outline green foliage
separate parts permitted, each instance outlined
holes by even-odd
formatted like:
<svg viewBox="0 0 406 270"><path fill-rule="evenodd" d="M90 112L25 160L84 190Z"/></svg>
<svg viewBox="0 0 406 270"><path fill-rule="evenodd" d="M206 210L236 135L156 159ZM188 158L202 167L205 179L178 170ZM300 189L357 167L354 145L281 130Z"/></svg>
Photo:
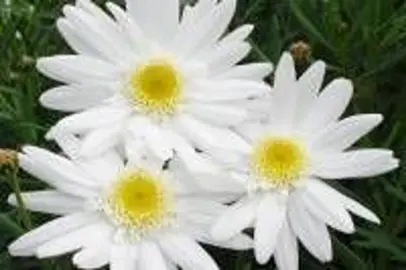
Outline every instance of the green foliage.
<svg viewBox="0 0 406 270"><path fill-rule="evenodd" d="M385 115L386 122L370 135L361 141L360 145L372 147L388 147L395 150L397 156L406 161L406 91L402 89L406 84L406 2L401 0L240 0L234 24L251 23L256 25L256 29L250 41L253 46L251 59L276 62L282 51L287 50L297 41L304 41L310 46L312 53L298 63L298 71L304 70L314 59L324 59L328 65L328 78L343 76L352 79L355 84L356 94L349 112L379 112ZM60 14L62 5L69 1L47 0L1 0L0 8L0 147L19 149L22 144L33 144L51 147L43 138L46 130L61 116L40 107L37 100L41 92L54 83L41 76L35 69L35 58L69 51L55 28L55 20ZM356 234L349 237L332 231L335 256L334 262L323 266L302 249L301 254L301 270L338 269L359 270L406 269L406 165L403 161L398 172L364 181L349 181L337 183L337 187L345 193L358 199L378 213L382 220L382 225L378 226L356 219L358 229ZM18 212L6 205L5 201L11 189L11 177L8 173L0 176L0 207L2 211L0 215L0 269L33 269L64 270L73 269L67 258L43 262L33 259L11 259L6 249L8 243L27 229ZM233 253L209 249L223 269L248 270L275 269L273 264L262 266L256 265L250 252ZM43 185L25 174L19 174L19 182L23 190L35 189ZM30 217L35 226L41 223L46 217L31 213Z"/></svg>

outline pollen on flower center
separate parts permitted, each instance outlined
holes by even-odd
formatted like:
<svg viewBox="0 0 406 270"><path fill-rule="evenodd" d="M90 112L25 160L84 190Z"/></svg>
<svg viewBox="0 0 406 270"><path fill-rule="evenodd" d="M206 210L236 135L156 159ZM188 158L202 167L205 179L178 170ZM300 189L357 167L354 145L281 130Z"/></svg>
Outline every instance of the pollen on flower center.
<svg viewBox="0 0 406 270"><path fill-rule="evenodd" d="M151 229L159 228L167 224L171 211L171 195L162 183L161 179L144 170L128 171L121 175L108 192L104 200L104 208L108 215L121 227L131 231L135 231L139 235Z"/></svg>
<svg viewBox="0 0 406 270"><path fill-rule="evenodd" d="M140 109L146 113L151 113L160 115L173 113L177 108L181 97L183 84L182 77L173 65L173 64L166 60L160 59L154 59L142 65L131 75L130 82L130 86L127 94L132 102L137 105Z"/></svg>
<svg viewBox="0 0 406 270"><path fill-rule="evenodd" d="M281 137L268 137L260 141L254 148L252 159L252 165L254 173L261 179L274 186L290 186L299 179L305 168L307 161L307 157L303 148L299 143L292 139Z"/></svg>

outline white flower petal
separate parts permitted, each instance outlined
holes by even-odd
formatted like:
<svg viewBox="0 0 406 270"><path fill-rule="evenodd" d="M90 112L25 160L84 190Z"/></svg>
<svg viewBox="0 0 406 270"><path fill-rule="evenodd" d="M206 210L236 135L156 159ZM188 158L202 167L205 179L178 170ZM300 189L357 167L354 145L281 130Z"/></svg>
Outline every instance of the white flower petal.
<svg viewBox="0 0 406 270"><path fill-rule="evenodd" d="M71 134L62 132L54 132L54 139L66 154L74 161L76 165L83 169L87 174L98 181L103 184L112 179L124 168L124 161L117 151L110 151L97 156L98 157L87 158L80 156L80 152L82 145L82 141L75 136Z"/></svg>
<svg viewBox="0 0 406 270"><path fill-rule="evenodd" d="M63 153L68 156L71 160L75 160L79 155L79 153L81 142L79 138L78 138L74 135L70 133L63 132L60 130L58 130L54 132L54 138L53 138L58 145L62 150Z"/></svg>
<svg viewBox="0 0 406 270"><path fill-rule="evenodd" d="M253 241L251 237L243 233L241 233L225 241L215 241L207 230L207 223L203 222L199 223L188 220L187 223L182 226L195 240L200 242L206 244L222 248L230 249L235 250L247 250L253 248Z"/></svg>
<svg viewBox="0 0 406 270"><path fill-rule="evenodd" d="M37 63L37 69L49 77L62 82L69 83L78 83L91 80L100 81L114 81L117 75L117 71L114 66L113 66L107 62L89 56L67 55L61 55L57 56L40 58Z"/></svg>
<svg viewBox="0 0 406 270"><path fill-rule="evenodd" d="M114 245L111 250L110 267L111 270L132 270L137 269L137 265L140 258L139 249L139 245L133 244L135 245Z"/></svg>
<svg viewBox="0 0 406 270"><path fill-rule="evenodd" d="M319 92L322 86L326 68L326 64L321 61L316 61L312 66L308 68L302 76L298 79L297 84L298 98L296 112L296 121L302 120L307 114L317 98Z"/></svg>
<svg viewBox="0 0 406 270"><path fill-rule="evenodd" d="M322 86L323 81L326 70L326 64L322 61L317 61L311 65L303 74L298 80L297 82L300 89L300 91L305 91L306 95L310 95L313 97L317 97L318 94ZM305 96L302 97L305 98Z"/></svg>
<svg viewBox="0 0 406 270"><path fill-rule="evenodd" d="M66 86L61 86L47 90L40 98L40 103L45 107L52 109L64 111L71 111L73 112L92 107L99 104L103 101L111 97L113 93L112 90L112 86L106 83L105 84L95 83L87 83L83 84L77 84Z"/></svg>
<svg viewBox="0 0 406 270"><path fill-rule="evenodd" d="M146 33L152 38L158 38L162 42L167 42L176 34L179 21L179 0L169 0L165 1L155 0L146 1L140 0L127 0L126 2L128 10L133 19L143 30Z"/></svg>
<svg viewBox="0 0 406 270"><path fill-rule="evenodd" d="M244 140L231 130L217 128L204 123L200 121L193 117L184 115L178 118L177 120L179 128L193 141L200 147L203 149L214 147L225 149L230 149L239 151L248 152L249 146Z"/></svg>
<svg viewBox="0 0 406 270"><path fill-rule="evenodd" d="M302 206L299 201L295 200L291 200L288 213L291 227L296 236L298 237L307 250L322 262L327 262L332 260L332 246L330 237L326 226L321 222L317 220L309 213Z"/></svg>
<svg viewBox="0 0 406 270"><path fill-rule="evenodd" d="M210 173L218 171L218 167L210 160L197 153L190 143L181 136L176 132L168 130L167 135L173 145L176 154L189 170L198 173Z"/></svg>
<svg viewBox="0 0 406 270"><path fill-rule="evenodd" d="M236 0L226 0L217 4L215 8L210 9L210 3L208 3L208 10L204 10L201 15L197 14L196 19L199 18L198 22L192 28L191 25L187 25L182 21L180 30L177 37L175 37L174 48L177 48L177 52L182 53L186 57L200 50L213 44L224 32L231 21L236 9Z"/></svg>
<svg viewBox="0 0 406 270"><path fill-rule="evenodd" d="M86 245L86 244L96 231L100 236L100 231L104 231L103 232L104 237L112 237L108 233L112 230L109 230L104 223L98 223L85 226L58 236L44 244L38 247L36 251L36 256L41 259L44 258L57 256L72 252L79 249Z"/></svg>
<svg viewBox="0 0 406 270"><path fill-rule="evenodd" d="M154 40L149 40L146 35L142 30L135 22L131 17L131 15L126 12L119 6L111 2L107 3L108 8L118 22L122 31L122 33L126 38L128 40L128 44L130 48L134 55L138 55L151 52L153 51L154 44Z"/></svg>
<svg viewBox="0 0 406 270"><path fill-rule="evenodd" d="M245 229L251 226L256 216L257 206L258 208L259 201L258 199L250 198L246 197L235 203L229 207L226 212L223 213L214 224L211 231L213 238L217 241L225 241L236 235Z"/></svg>
<svg viewBox="0 0 406 270"><path fill-rule="evenodd" d="M26 171L51 185L56 187L62 191L76 196L87 197L94 195L94 190L95 184L85 178L85 174L81 174L75 166L67 160L65 160L61 157L48 153L45 151L39 151L35 154L30 153L26 154L19 154L18 157L20 167Z"/></svg>
<svg viewBox="0 0 406 270"><path fill-rule="evenodd" d="M66 117L59 121L53 129L60 129L66 132L79 133L110 124L114 124L119 122L126 118L132 111L128 108L124 107L124 108L116 106L104 106L95 108L79 113L74 114L70 116ZM48 137L52 137L52 130L51 130Z"/></svg>
<svg viewBox="0 0 406 270"><path fill-rule="evenodd" d="M241 233L233 237L226 241L221 242L215 241L210 238L211 239L203 239L199 240L204 243L223 248L234 250L248 250L253 248L253 241L251 237L245 234Z"/></svg>
<svg viewBox="0 0 406 270"><path fill-rule="evenodd" d="M104 30L111 39L113 39L121 45L123 50L127 50L129 49L125 41L122 37L121 33L117 25L111 16L107 15L102 9L93 2L88 0L78 0L76 3L76 7L77 7L89 14L92 19L96 21L99 26Z"/></svg>
<svg viewBox="0 0 406 270"><path fill-rule="evenodd" d="M139 252L139 270L165 270L167 269L165 260L163 256L159 247L155 243L146 241L140 245Z"/></svg>
<svg viewBox="0 0 406 270"><path fill-rule="evenodd" d="M237 28L230 33L225 36L220 42L220 44L232 43L237 42L241 42L245 40L252 32L254 29L254 25L248 24L244 25L243 25Z"/></svg>
<svg viewBox="0 0 406 270"><path fill-rule="evenodd" d="M52 186L66 193L85 198L95 195L92 190L86 187L73 182L65 175L61 175L60 173L53 170L47 170L48 166L35 161L25 155L20 154L18 157L20 167L27 172L31 174Z"/></svg>
<svg viewBox="0 0 406 270"><path fill-rule="evenodd" d="M282 94L286 93L289 89L286 89L290 86L294 86L293 85L296 81L296 74L294 62L293 58L290 54L285 52L281 57L275 71L275 79L274 86L275 92Z"/></svg>
<svg viewBox="0 0 406 270"><path fill-rule="evenodd" d="M375 223L380 224L380 221L378 217L371 211L356 201L339 192L325 183L321 181L313 181L312 185L317 185L319 190L328 196L328 197L340 202L343 206L353 213L365 219Z"/></svg>
<svg viewBox="0 0 406 270"><path fill-rule="evenodd" d="M9 251L12 255L17 256L30 256L34 255L35 249L55 237L57 237L77 229L84 226L97 222L99 215L89 212L80 212L74 214L59 218L45 224L25 234L12 243L9 247Z"/></svg>
<svg viewBox="0 0 406 270"><path fill-rule="evenodd" d="M85 135L82 144L79 155L88 157L93 156L97 156L106 151L110 150L118 144L123 127L122 122L117 124L112 124L108 126L95 129Z"/></svg>
<svg viewBox="0 0 406 270"><path fill-rule="evenodd" d="M61 18L59 19L58 19L56 24L59 31L71 48L78 53L85 55L93 56L100 56L94 48L78 35L76 31L75 26L66 19L65 18Z"/></svg>
<svg viewBox="0 0 406 270"><path fill-rule="evenodd" d="M249 63L251 64L239 65L231 68L227 71L219 75L219 78L226 79L240 79L257 80L261 80L271 73L273 69L273 65L270 63Z"/></svg>
<svg viewBox="0 0 406 270"><path fill-rule="evenodd" d="M242 108L238 108L235 106L228 106L225 104L200 104L196 102L185 106L185 109L196 117L211 123L222 126L230 126L239 124L243 122L248 116L248 112Z"/></svg>
<svg viewBox="0 0 406 270"><path fill-rule="evenodd" d="M105 23L99 18L80 8L78 8L68 5L63 7L63 12L66 17L73 26L77 35L93 48L105 59L112 62L120 62L121 60L128 59L128 48L125 42L123 44L121 37L117 36L115 31L111 31L111 27L106 27Z"/></svg>
<svg viewBox="0 0 406 270"><path fill-rule="evenodd" d="M50 173L54 172L62 180L75 183L81 185L85 187L92 188L96 187L95 183L90 180L92 179L87 179L86 175L75 163L68 159L62 156L53 153L44 149L33 146L24 146L22 150L24 154L19 154L19 157L25 155L29 159L38 164L38 166L43 167L44 171L46 170Z"/></svg>
<svg viewBox="0 0 406 270"><path fill-rule="evenodd" d="M168 270L178 270L178 267L173 262L166 260L166 266Z"/></svg>
<svg viewBox="0 0 406 270"><path fill-rule="evenodd" d="M157 157L163 161L170 159L173 155L173 147L169 138L168 140L167 130L162 126L151 121L147 118L143 117L139 117L131 120L129 128L135 136L141 136L145 141L146 145Z"/></svg>
<svg viewBox="0 0 406 270"><path fill-rule="evenodd" d="M142 162L149 153L149 149L145 147L145 143L143 139L138 138L134 138L131 136L125 136L124 139L124 151L125 155L127 158L127 165L130 166L137 166L137 164L141 164Z"/></svg>
<svg viewBox="0 0 406 270"><path fill-rule="evenodd" d="M189 197L186 193L184 196L180 195L177 202L177 207L179 212L185 214L185 218L188 218L187 215L192 212L204 213L205 214L213 217L217 217L217 216L228 208L224 205L214 201L210 201L202 198L200 196L196 197L195 194Z"/></svg>
<svg viewBox="0 0 406 270"><path fill-rule="evenodd" d="M32 211L35 211L52 214L61 215L69 214L81 211L84 206L84 201L83 199L66 194L56 191L35 191L31 192L25 192L21 194L23 200L26 207ZM8 203L14 206L18 206L17 200L15 194L11 194L8 199Z"/></svg>
<svg viewBox="0 0 406 270"><path fill-rule="evenodd" d="M267 263L275 250L279 237L279 233L283 225L286 218L286 200L280 196L273 194L267 194L260 202L257 214L257 218L255 226L255 234L254 238L255 248L255 256L258 263L263 264Z"/></svg>
<svg viewBox="0 0 406 270"><path fill-rule="evenodd" d="M182 17L181 26L184 28L199 21L200 19L204 18L204 16L216 7L217 3L216 1L208 0L203 0L195 3L196 4L192 6L190 5L186 5L183 12ZM181 29L184 30L186 29Z"/></svg>
<svg viewBox="0 0 406 270"><path fill-rule="evenodd" d="M247 56L251 50L251 45L246 42L237 42L233 43L228 43L220 45L213 50L208 54L203 56L204 58L210 68L210 72L217 73L225 72L231 67L240 62L243 58Z"/></svg>
<svg viewBox="0 0 406 270"><path fill-rule="evenodd" d="M304 191L299 194L305 206L308 210L311 213L318 219L325 222L332 227L345 233L355 233L355 228L353 223L351 217L342 204L341 201L332 196L328 193L326 193L324 188L320 187L319 180L312 179L308 179L304 187Z"/></svg>
<svg viewBox="0 0 406 270"><path fill-rule="evenodd" d="M279 234L278 242L275 250L274 257L278 269L285 270L297 270L299 267L299 257L298 246L296 238L289 225L288 220L286 220Z"/></svg>
<svg viewBox="0 0 406 270"><path fill-rule="evenodd" d="M315 129L316 131L335 121L341 116L347 107L353 94L353 86L351 81L344 79L337 79L332 82L325 88L314 102L307 115L307 116L301 124L300 128L304 130L304 132L313 133Z"/></svg>
<svg viewBox="0 0 406 270"><path fill-rule="evenodd" d="M361 178L374 176L391 171L398 167L399 161L393 157L393 152L389 150L379 149L363 149L361 150L357 150L341 153L317 157L311 169L311 174L322 178L329 179Z"/></svg>
<svg viewBox="0 0 406 270"><path fill-rule="evenodd" d="M379 217L371 211L354 200L351 199L341 194L341 200L344 206L350 211L356 215L361 217L374 223L379 224L381 223Z"/></svg>
<svg viewBox="0 0 406 270"><path fill-rule="evenodd" d="M160 245L168 257L174 262L184 269L190 269L213 270L217 270L219 269L216 263L205 250L201 247L193 240L185 236L179 235L169 235L160 241Z"/></svg>
<svg viewBox="0 0 406 270"><path fill-rule="evenodd" d="M288 129L293 128L293 122L295 119L295 112L297 105L299 92L297 88L296 81L296 73L294 63L292 56L288 53L284 53L281 58L279 62L275 72L274 87L273 86L274 91L271 93L273 101L270 110L269 116L273 125L278 128Z"/></svg>
<svg viewBox="0 0 406 270"><path fill-rule="evenodd" d="M197 183L201 191L202 195L207 195L202 191L207 191L210 195L214 196L218 195L220 201L227 202L234 201L235 198L239 198L246 192L246 188L245 183L241 183L236 181L236 180L231 178L229 174L221 175L217 173L210 174L194 175L192 174L189 179L193 177Z"/></svg>
<svg viewBox="0 0 406 270"><path fill-rule="evenodd" d="M314 136L313 142L311 146L314 151L329 152L338 152L346 149L354 144L358 140L365 135L382 122L383 118L381 114L364 114L352 116L333 124L329 126L325 129L318 135Z"/></svg>
<svg viewBox="0 0 406 270"><path fill-rule="evenodd" d="M241 79L230 79L232 80L218 81L202 81L198 83L198 85L190 89L190 90L186 95L191 99L196 101L205 102L220 102L229 101L247 100L251 98L260 96L264 95L270 91L269 86L264 83L240 80Z"/></svg>
<svg viewBox="0 0 406 270"><path fill-rule="evenodd" d="M104 266L109 263L109 260L110 250L109 246L105 246L99 245L101 246L95 246L87 248L85 248L75 254L72 259L75 266L82 269L93 269L100 268Z"/></svg>
<svg viewBox="0 0 406 270"><path fill-rule="evenodd" d="M94 159L93 157L89 159L83 158L77 161L79 166L88 172L88 174L95 178L101 186L106 186L110 181L116 177L118 173L122 172L124 168L124 163L121 156L115 151L110 151L99 156Z"/></svg>

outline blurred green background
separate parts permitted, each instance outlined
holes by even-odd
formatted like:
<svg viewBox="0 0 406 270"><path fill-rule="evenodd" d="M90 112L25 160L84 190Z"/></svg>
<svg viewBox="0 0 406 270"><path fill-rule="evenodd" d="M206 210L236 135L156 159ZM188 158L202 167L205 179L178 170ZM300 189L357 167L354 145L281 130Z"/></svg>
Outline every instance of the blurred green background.
<svg viewBox="0 0 406 270"><path fill-rule="evenodd" d="M355 97L348 112L377 112L385 115L385 123L360 142L359 146L378 147L388 147L394 150L399 158L406 160L406 62L406 1L400 0L239 0L238 11L234 19L233 26L251 22L257 26L250 40L253 50L249 60L268 60L276 63L282 51L289 50L294 54L299 74L316 59L324 59L329 65L326 83L336 76L349 77L355 84ZM61 14L61 5L75 1L45 0L0 0L0 148L18 149L25 144L33 144L50 148L56 147L43 139L46 131L62 114L41 108L37 101L41 92L55 83L39 75L35 68L35 59L41 56L70 52L56 30L55 21ZM330 269L361 270L406 270L406 165L403 161L399 170L391 174L364 181L346 181L336 188L358 199L377 213L384 222L378 227L356 218L357 233L350 237L331 230L334 248L334 261L326 265L320 264L302 248L301 252L301 269L312 270ZM30 214L30 221L21 219L21 212L8 206L5 202L8 195L15 187L12 167L2 164L0 175L0 269L24 270L29 269L63 270L74 269L69 260L69 256L41 262L33 258L10 258L7 252L7 244L28 229L39 225L51 217L37 214ZM208 247L210 252L224 270L245 270L276 269L271 261L267 266L256 265L251 252L236 253ZM19 171L18 182L22 190L37 189L43 187L40 182ZM7 161L4 152L0 152L0 163ZM95 1L102 4L106 1Z"/></svg>

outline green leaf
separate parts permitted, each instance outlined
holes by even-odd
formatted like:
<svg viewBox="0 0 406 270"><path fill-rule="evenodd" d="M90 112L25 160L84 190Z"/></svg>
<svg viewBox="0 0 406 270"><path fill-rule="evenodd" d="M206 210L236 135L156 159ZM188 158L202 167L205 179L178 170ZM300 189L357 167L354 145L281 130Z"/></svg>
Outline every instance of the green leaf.
<svg viewBox="0 0 406 270"><path fill-rule="evenodd" d="M18 236L24 233L24 229L20 227L17 223L6 214L0 214L0 230L14 237Z"/></svg>
<svg viewBox="0 0 406 270"><path fill-rule="evenodd" d="M386 191L394 196L403 202L406 203L406 191L405 191L400 188L398 188L388 184L389 185L385 185L385 189Z"/></svg>
<svg viewBox="0 0 406 270"><path fill-rule="evenodd" d="M341 242L338 238L332 235L332 239L336 256L341 263L346 266L346 269L363 270L367 270L367 266L363 260L352 250L347 246Z"/></svg>
<svg viewBox="0 0 406 270"><path fill-rule="evenodd" d="M11 265L10 255L9 255L7 251L0 253L0 269L5 270L12 270Z"/></svg>
<svg viewBox="0 0 406 270"><path fill-rule="evenodd" d="M299 5L298 3L297 5L297 0L291 0L290 2L293 13L298 20L307 31L322 44L328 48L332 51L334 51L334 47L327 41L323 35L317 28L306 16L302 11Z"/></svg>
<svg viewBox="0 0 406 270"><path fill-rule="evenodd" d="M2 85L0 85L0 93L5 93L14 95L18 95L21 96L21 92L17 91L17 89L10 87Z"/></svg>
<svg viewBox="0 0 406 270"><path fill-rule="evenodd" d="M397 53L391 53L391 55L387 57L385 57L385 60L379 64L376 68L373 69L368 71L358 78L359 80L363 80L376 74L383 71L387 70L391 68L406 58L406 47L405 47L395 52Z"/></svg>

